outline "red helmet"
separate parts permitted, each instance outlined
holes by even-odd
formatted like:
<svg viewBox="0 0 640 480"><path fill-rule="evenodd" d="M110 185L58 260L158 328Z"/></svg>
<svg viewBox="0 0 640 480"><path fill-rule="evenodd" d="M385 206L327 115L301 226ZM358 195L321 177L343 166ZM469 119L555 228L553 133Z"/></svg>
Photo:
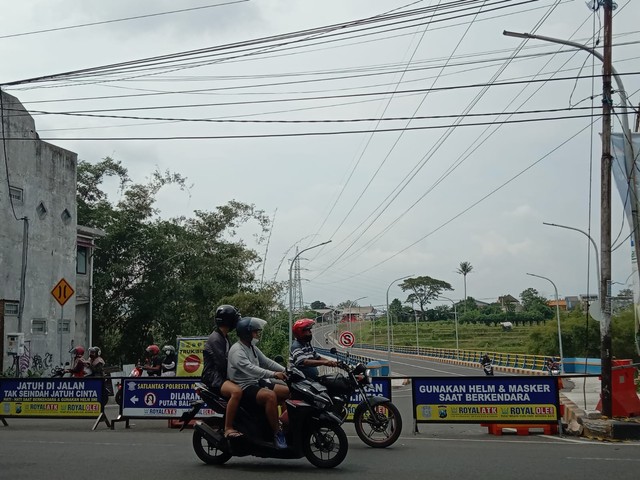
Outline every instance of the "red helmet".
<svg viewBox="0 0 640 480"><path fill-rule="evenodd" d="M153 356L153 355L157 355L160 353L160 349L157 345L153 344L154 345L149 345L145 350L147 353Z"/></svg>
<svg viewBox="0 0 640 480"><path fill-rule="evenodd" d="M84 347L82 346L75 346L71 351L76 357L80 357L84 355L85 351Z"/></svg>
<svg viewBox="0 0 640 480"><path fill-rule="evenodd" d="M305 318L296 321L293 325L292 330L294 336L299 340L303 339L305 330L311 330L313 326L317 323L311 319Z"/></svg>

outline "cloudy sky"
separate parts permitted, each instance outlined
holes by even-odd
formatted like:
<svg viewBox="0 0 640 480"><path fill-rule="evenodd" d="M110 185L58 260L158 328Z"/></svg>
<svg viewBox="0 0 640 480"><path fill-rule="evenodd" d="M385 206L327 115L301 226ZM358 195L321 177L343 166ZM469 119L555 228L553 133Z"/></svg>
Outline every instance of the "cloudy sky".
<svg viewBox="0 0 640 480"><path fill-rule="evenodd" d="M503 30L535 33L591 45L601 37L601 12L593 13L583 1L521 0L414 1L410 0L248 0L242 1L170 0L25 0L4 3L0 50L3 59L0 82L32 112L41 138L73 151L89 163L110 156L124 163L135 181L142 181L156 168L182 173L193 185L188 194L169 187L158 196L162 216L171 217L214 208L232 199L254 204L275 219L264 269L264 279L287 280L289 260L300 250L331 239L331 244L302 254L304 302L319 300L332 304L361 297L360 305L382 305L392 280L409 275L427 275L452 283L452 299L463 298L463 279L455 270L463 260L474 266L467 280L468 295L487 301L531 287L552 298L554 289L548 281L526 276L527 271L553 279L561 296L596 292L596 263L583 234L543 225L549 221L588 231L599 245L601 89L599 64L584 52L547 43L502 36ZM640 62L638 55L640 4L628 0L619 0L614 19L614 62L633 104L640 100ZM631 271L629 235L617 191L613 194L613 271L614 293L628 283ZM50 75L118 64L44 81L13 83ZM253 246L252 229L246 228L244 241ZM398 287L390 287L390 298L403 297ZM142 64L133 61L162 57ZM613 130L621 131L618 116Z"/></svg>

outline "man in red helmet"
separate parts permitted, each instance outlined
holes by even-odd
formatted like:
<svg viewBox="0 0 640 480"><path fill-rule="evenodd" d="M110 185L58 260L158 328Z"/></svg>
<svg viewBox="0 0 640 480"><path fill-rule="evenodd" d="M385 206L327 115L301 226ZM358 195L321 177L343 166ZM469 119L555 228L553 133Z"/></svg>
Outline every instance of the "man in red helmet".
<svg viewBox="0 0 640 480"><path fill-rule="evenodd" d="M145 365L141 368L147 372L149 376L160 376L162 367L162 360L160 356L160 348L156 345L149 345L145 350L146 358Z"/></svg>
<svg viewBox="0 0 640 480"><path fill-rule="evenodd" d="M85 351L84 347L80 346L76 346L69 351L73 356L72 364L70 368L65 370L66 372L71 374L74 377L80 378L85 376L85 369L87 365L87 361L83 358Z"/></svg>
<svg viewBox="0 0 640 480"><path fill-rule="evenodd" d="M323 358L317 353L311 344L312 336L312 328L315 323L312 319L305 318L296 321L292 328L293 335L295 339L292 343L290 351L289 364L301 370L307 378L316 379L319 374L317 366L322 366L337 367L336 361Z"/></svg>

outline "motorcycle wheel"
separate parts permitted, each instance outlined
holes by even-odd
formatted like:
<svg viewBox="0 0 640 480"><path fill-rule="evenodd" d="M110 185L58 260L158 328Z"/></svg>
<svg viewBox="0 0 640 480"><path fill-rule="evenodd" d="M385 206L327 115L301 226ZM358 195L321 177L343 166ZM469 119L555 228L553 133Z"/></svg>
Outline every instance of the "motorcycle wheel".
<svg viewBox="0 0 640 480"><path fill-rule="evenodd" d="M341 426L334 423L321 421L315 423L305 434L303 438L303 449L305 456L310 463L319 468L332 468L338 466L346 457L348 450L348 441L347 436Z"/></svg>
<svg viewBox="0 0 640 480"><path fill-rule="evenodd" d="M369 446L376 448L384 448L390 446L399 438L402 428L402 419L399 411L396 406L389 402L389 403L378 405L374 407L376 413L374 418L373 418L365 402L358 406L354 414L354 423L357 434L362 441Z"/></svg>
<svg viewBox="0 0 640 480"><path fill-rule="evenodd" d="M121 388L119 388L115 394L114 397L114 399L117 404L117 405L122 406L122 396L123 396Z"/></svg>
<svg viewBox="0 0 640 480"><path fill-rule="evenodd" d="M221 465L227 462L231 458L231 454L225 452L210 444L208 440L198 431L194 430L192 441L194 450L199 459L205 463L211 465Z"/></svg>

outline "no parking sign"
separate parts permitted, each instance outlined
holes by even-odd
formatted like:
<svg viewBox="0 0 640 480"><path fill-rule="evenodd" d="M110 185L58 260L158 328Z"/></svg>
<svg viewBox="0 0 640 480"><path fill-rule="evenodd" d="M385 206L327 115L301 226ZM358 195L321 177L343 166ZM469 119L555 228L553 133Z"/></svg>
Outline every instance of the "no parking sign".
<svg viewBox="0 0 640 480"><path fill-rule="evenodd" d="M354 345L355 341L355 335L351 332L349 331L345 331L340 334L339 339L339 343L344 347L351 347Z"/></svg>

